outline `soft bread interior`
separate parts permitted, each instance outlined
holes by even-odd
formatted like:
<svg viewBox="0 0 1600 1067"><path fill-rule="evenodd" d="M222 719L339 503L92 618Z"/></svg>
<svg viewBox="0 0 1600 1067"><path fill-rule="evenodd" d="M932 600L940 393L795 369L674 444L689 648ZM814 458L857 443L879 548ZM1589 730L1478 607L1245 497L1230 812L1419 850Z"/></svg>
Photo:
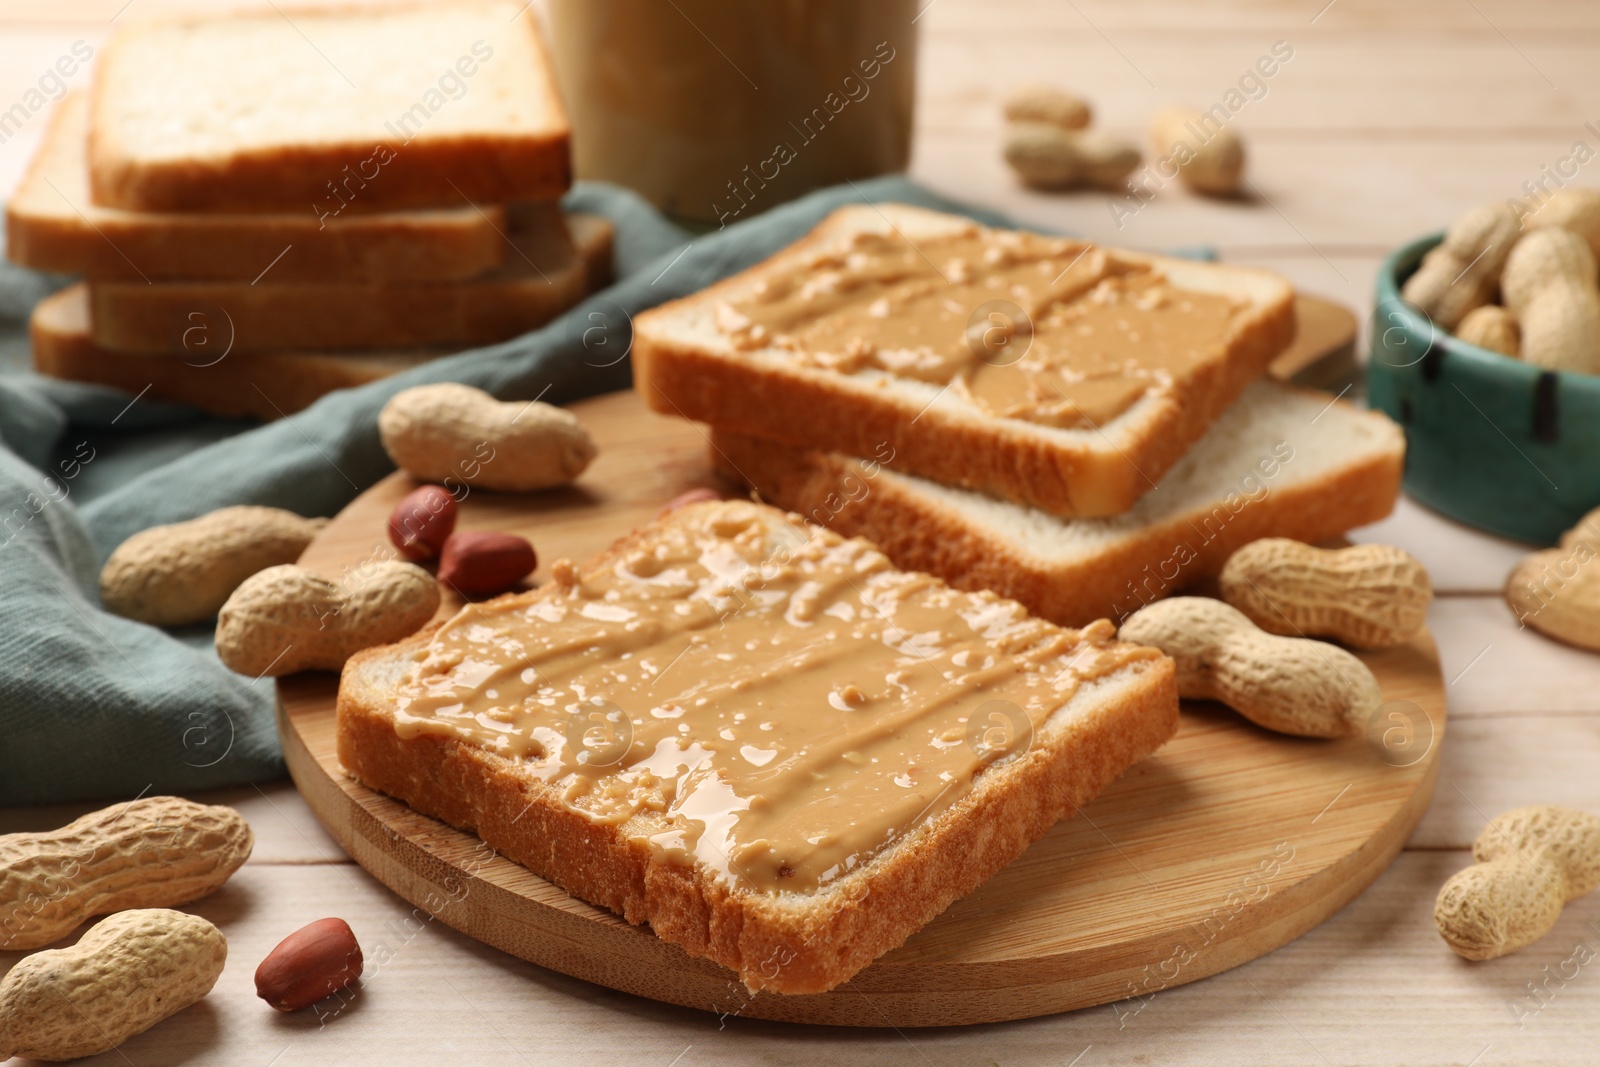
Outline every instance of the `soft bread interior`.
<svg viewBox="0 0 1600 1067"><path fill-rule="evenodd" d="M292 20L275 11L157 21L118 36L101 79L96 118L100 146L127 160L158 162L215 159L327 145L393 143L399 152L415 138L438 141L485 135L544 134L566 130L566 116L537 43L516 0L494 2L420 5L374 11L328 9L295 12Z"/></svg>
<svg viewBox="0 0 1600 1067"><path fill-rule="evenodd" d="M990 538L1006 543L1049 566L1092 559L1110 546L1169 519L1209 508L1232 494L1248 495L1264 484L1271 489L1316 482L1336 470L1361 464L1365 459L1403 452L1403 431L1387 418L1346 405L1319 394L1263 380L1250 385L1241 397L1130 511L1117 516L1061 518L1033 508L994 499L976 491L942 485L924 478L883 470L876 475L926 499L932 506L950 509ZM1275 452L1281 444L1292 448L1292 458L1282 462ZM1260 463L1275 460L1271 479L1263 478Z"/></svg>

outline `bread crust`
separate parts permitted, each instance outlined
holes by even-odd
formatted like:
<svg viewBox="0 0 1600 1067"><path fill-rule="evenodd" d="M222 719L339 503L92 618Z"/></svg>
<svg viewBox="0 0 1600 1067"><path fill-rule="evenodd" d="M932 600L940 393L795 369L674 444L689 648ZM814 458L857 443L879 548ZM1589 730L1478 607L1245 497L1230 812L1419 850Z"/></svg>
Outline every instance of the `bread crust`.
<svg viewBox="0 0 1600 1067"><path fill-rule="evenodd" d="M751 990L805 994L833 988L905 939L1018 855L1061 818L1074 812L1130 765L1159 748L1177 730L1178 708L1174 668L1166 657L1142 660L1079 691L1087 708L1053 716L1025 753L983 771L967 795L866 864L818 892L794 900L729 888L705 869L653 861L647 846L628 841L627 826L601 826L562 805L556 788L533 779L511 761L473 745L426 734L403 739L396 733L384 682L431 638L431 629L397 644L358 653L344 668L337 705L338 757L352 777L449 824L478 833L490 846L576 896L615 911L631 923L648 923L660 937L733 969ZM637 532L604 554L594 565L603 567L635 541Z"/></svg>
<svg viewBox="0 0 1600 1067"><path fill-rule="evenodd" d="M191 216L183 230L155 228L142 218L127 214L103 220L98 231L76 218L29 213L27 206L14 200L6 205L6 255L13 263L33 269L103 280L141 281L141 271L149 280L202 279L249 281L271 266L275 280L458 281L492 270L505 262L505 241L494 229L502 209L492 206L483 225L397 220L393 215L373 216L319 233L314 225L284 224L283 216L262 216L225 234ZM287 245L313 243L315 255L287 257L274 264Z"/></svg>
<svg viewBox="0 0 1600 1067"><path fill-rule="evenodd" d="M88 286L80 283L49 296L36 305L29 322L33 367L37 372L55 378L103 384L138 393L146 390L151 398L189 404L216 415L269 421L304 409L329 392L370 382L449 354L448 349L417 349L355 353L311 352L266 352L208 362L203 357L189 361L169 355L142 355L106 349L96 344L89 329ZM602 288L610 274L612 226L598 216L572 216L568 221L577 233L589 290Z"/></svg>
<svg viewBox="0 0 1600 1067"><path fill-rule="evenodd" d="M237 152L224 158L163 161L132 160L102 153L94 155L90 170L95 203L133 211L257 213L306 211L329 196L325 183L372 156L379 142L348 142L326 145L310 145ZM371 182L351 211L388 211L481 203L557 199L572 186L568 133L548 135L435 137L408 143L382 166L382 182Z"/></svg>
<svg viewBox="0 0 1600 1067"><path fill-rule="evenodd" d="M441 351L375 353L357 356L311 353L271 353L240 359L225 359L208 366L169 356L146 356L109 351L94 344L87 325L87 287L82 282L54 294L35 306L29 326L34 371L49 377L107 385L159 399L192 405L217 416L268 421L302 410L327 393L377 380L445 354Z"/></svg>
<svg viewBox="0 0 1600 1067"><path fill-rule="evenodd" d="M530 249L514 251L505 268L485 276L450 283L268 282L258 285L239 282L89 282L90 319L96 345L117 352L192 358L196 349L185 345L191 325L199 324L213 345L229 344L230 355L281 351L356 351L431 346L457 348L506 340L542 325L576 303L589 291L592 274L602 265L609 271L613 227L596 215L574 225L575 248L558 214L547 229L517 236Z"/></svg>
<svg viewBox="0 0 1600 1067"><path fill-rule="evenodd" d="M62 100L25 175L6 207L7 257L21 266L103 280L207 279L252 281L269 269L273 281L332 279L347 281L458 280L494 269L506 260L507 209L497 205L422 212L347 215L321 222L301 204L294 212L250 215L152 214L106 209L90 203L87 181L87 94L79 91Z"/></svg>
<svg viewBox="0 0 1600 1067"><path fill-rule="evenodd" d="M718 428L713 430L711 460L723 476L754 489L763 500L821 522L845 536L859 536L875 542L898 567L928 572L963 590L988 589L1020 602L1033 613L1063 626L1081 626L1100 618L1118 619L1153 600L1183 590L1219 573L1229 555L1244 544L1271 535L1316 544L1387 516L1398 498L1403 470L1403 446L1357 458L1320 480L1272 487L1265 499L1249 502L1215 530L1201 522L1215 508L1199 508L1151 525L1085 560L1047 561L967 520L959 510L918 492L913 484L890 475L867 479L859 462L837 453L799 448ZM1185 558L1173 577L1165 573L1172 559ZM871 482L864 497L850 487Z"/></svg>
<svg viewBox="0 0 1600 1067"><path fill-rule="evenodd" d="M858 224L860 208L841 208L779 255L694 295L647 311L635 323L635 387L652 409L793 445L822 448L864 457L890 446L903 470L1064 516L1115 515L1132 507L1292 340L1295 328L1292 290L1287 286L1235 326L1227 359L1199 366L1173 395L1145 398L1101 431L1049 431L1020 420L977 417L919 403L909 396L833 372L715 351L672 335L673 316L724 299L776 265L810 253ZM1129 258L1176 265L1178 261L1118 252ZM883 205L892 211L914 211L902 205Z"/></svg>

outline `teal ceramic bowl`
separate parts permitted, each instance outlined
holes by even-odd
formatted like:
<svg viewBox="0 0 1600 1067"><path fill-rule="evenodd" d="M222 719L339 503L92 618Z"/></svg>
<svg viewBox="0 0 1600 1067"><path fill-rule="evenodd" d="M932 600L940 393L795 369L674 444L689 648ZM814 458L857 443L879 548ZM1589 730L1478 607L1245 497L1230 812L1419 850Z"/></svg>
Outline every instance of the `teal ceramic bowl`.
<svg viewBox="0 0 1600 1067"><path fill-rule="evenodd" d="M1536 544L1552 544L1600 501L1600 376L1547 371L1463 342L1438 328L1399 296L1400 287L1442 235L1435 234L1401 247L1386 260L1378 276L1368 372L1368 400L1403 426L1408 444L1404 484L1409 495L1436 511L1489 532Z"/></svg>

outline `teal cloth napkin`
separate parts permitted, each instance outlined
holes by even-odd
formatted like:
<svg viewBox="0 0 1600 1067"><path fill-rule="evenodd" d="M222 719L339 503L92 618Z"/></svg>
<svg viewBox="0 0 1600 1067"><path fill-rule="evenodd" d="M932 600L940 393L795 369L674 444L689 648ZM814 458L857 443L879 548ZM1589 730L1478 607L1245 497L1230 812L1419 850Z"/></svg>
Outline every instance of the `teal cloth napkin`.
<svg viewBox="0 0 1600 1067"><path fill-rule="evenodd" d="M142 528L185 520L233 504L272 505L310 516L330 516L394 468L377 440L376 417L386 399L405 387L436 381L468 382L507 400L539 397L560 403L629 386L630 316L656 304L691 293L762 259L800 237L831 210L846 203L899 201L964 213L991 223L1004 220L945 200L902 178L883 178L824 190L729 227L692 238L631 193L614 187L580 184L566 199L566 208L606 215L617 225L617 283L540 330L503 344L442 359L379 382L329 395L301 413L266 425L209 418L189 409L109 389L44 379L25 370L27 310L67 280L0 266L0 661L0 807L201 789L275 778L285 773L273 724L273 683L231 674L215 658L210 625L173 633L110 615L98 604L98 570L115 545Z"/></svg>

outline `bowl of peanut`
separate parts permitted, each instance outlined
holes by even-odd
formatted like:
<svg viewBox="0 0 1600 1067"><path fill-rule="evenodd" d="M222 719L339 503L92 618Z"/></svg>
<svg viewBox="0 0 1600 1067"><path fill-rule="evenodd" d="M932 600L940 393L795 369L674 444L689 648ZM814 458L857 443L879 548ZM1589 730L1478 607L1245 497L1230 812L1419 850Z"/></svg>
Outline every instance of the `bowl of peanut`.
<svg viewBox="0 0 1600 1067"><path fill-rule="evenodd" d="M1464 215L1448 232L1415 240L1392 253L1379 270L1368 369L1368 402L1400 423L1407 436L1405 488L1412 497L1436 511L1486 531L1537 544L1550 544L1600 502L1600 303L1595 250L1600 247L1600 190L1565 190L1531 212L1511 204L1492 204Z"/></svg>

